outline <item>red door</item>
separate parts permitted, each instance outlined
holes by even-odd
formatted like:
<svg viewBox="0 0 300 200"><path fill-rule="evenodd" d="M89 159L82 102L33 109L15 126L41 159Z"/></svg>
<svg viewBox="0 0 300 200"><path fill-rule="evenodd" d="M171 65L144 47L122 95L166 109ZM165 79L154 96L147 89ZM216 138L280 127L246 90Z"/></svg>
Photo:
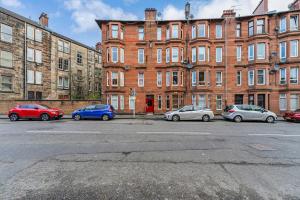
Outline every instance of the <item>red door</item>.
<svg viewBox="0 0 300 200"><path fill-rule="evenodd" d="M154 113L154 96L152 95L150 95L146 97L146 113Z"/></svg>

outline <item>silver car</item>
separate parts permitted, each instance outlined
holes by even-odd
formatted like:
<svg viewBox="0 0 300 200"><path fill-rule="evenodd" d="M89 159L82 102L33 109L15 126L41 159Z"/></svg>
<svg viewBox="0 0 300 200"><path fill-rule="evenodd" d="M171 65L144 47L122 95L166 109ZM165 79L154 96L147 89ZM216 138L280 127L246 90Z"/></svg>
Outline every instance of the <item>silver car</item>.
<svg viewBox="0 0 300 200"><path fill-rule="evenodd" d="M276 114L261 107L254 105L230 105L232 106L228 106L224 109L224 113L222 113L222 116L226 119L232 120L236 122L247 121L264 121L270 123L274 123L277 118Z"/></svg>
<svg viewBox="0 0 300 200"><path fill-rule="evenodd" d="M187 105L189 106L184 106L184 107L178 110L165 113L165 119L168 120L176 121L185 120L203 120L201 121L207 122L213 119L214 118L214 114L210 109L204 108L199 107L191 105Z"/></svg>

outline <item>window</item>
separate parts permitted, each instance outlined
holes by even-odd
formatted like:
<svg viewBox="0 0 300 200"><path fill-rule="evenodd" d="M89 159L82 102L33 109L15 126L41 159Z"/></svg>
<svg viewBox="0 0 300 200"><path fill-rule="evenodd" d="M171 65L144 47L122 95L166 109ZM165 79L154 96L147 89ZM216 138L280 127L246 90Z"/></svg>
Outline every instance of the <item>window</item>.
<svg viewBox="0 0 300 200"><path fill-rule="evenodd" d="M217 86L221 86L222 84L222 72L216 72L216 84Z"/></svg>
<svg viewBox="0 0 300 200"><path fill-rule="evenodd" d="M216 98L216 110L222 110L223 105L222 104L222 95L217 95Z"/></svg>
<svg viewBox="0 0 300 200"><path fill-rule="evenodd" d="M111 105L112 105L114 109L118 110L118 95L111 95Z"/></svg>
<svg viewBox="0 0 300 200"><path fill-rule="evenodd" d="M111 82L112 86L118 86L118 72L112 72L111 74L111 78L112 84Z"/></svg>
<svg viewBox="0 0 300 200"><path fill-rule="evenodd" d="M184 50L185 49L181 48L181 62L184 62Z"/></svg>
<svg viewBox="0 0 300 200"><path fill-rule="evenodd" d="M31 70L27 70L27 83L32 84L34 84L34 71Z"/></svg>
<svg viewBox="0 0 300 200"><path fill-rule="evenodd" d="M120 39L123 40L124 38L124 27L121 27L120 35Z"/></svg>
<svg viewBox="0 0 300 200"><path fill-rule="evenodd" d="M58 69L63 70L63 59L61 58L59 58L58 65Z"/></svg>
<svg viewBox="0 0 300 200"><path fill-rule="evenodd" d="M66 42L64 42L64 53L70 53L70 43Z"/></svg>
<svg viewBox="0 0 300 200"><path fill-rule="evenodd" d="M239 63L241 61L242 51L242 46L237 46L236 49L236 58Z"/></svg>
<svg viewBox="0 0 300 200"><path fill-rule="evenodd" d="M0 51L0 66L5 67L7 67L12 68L13 66L13 56L11 52L4 51Z"/></svg>
<svg viewBox="0 0 300 200"><path fill-rule="evenodd" d="M217 47L216 50L216 62L222 62L222 47Z"/></svg>
<svg viewBox="0 0 300 200"><path fill-rule="evenodd" d="M279 29L280 33L286 32L286 17L281 17L280 22L280 31Z"/></svg>
<svg viewBox="0 0 300 200"><path fill-rule="evenodd" d="M192 105L196 107L196 95L192 95Z"/></svg>
<svg viewBox="0 0 300 200"><path fill-rule="evenodd" d="M263 19L258 19L257 22L256 33L259 34L264 34L265 32L265 20Z"/></svg>
<svg viewBox="0 0 300 200"><path fill-rule="evenodd" d="M291 95L290 96L290 109L291 111L295 111L295 110L299 109L299 95L293 94Z"/></svg>
<svg viewBox="0 0 300 200"><path fill-rule="evenodd" d="M286 94L280 94L279 97L279 105L280 111L285 111L287 108L287 103Z"/></svg>
<svg viewBox="0 0 300 200"><path fill-rule="evenodd" d="M286 57L286 42L281 42L280 45L280 59L281 61L285 61Z"/></svg>
<svg viewBox="0 0 300 200"><path fill-rule="evenodd" d="M239 24L236 24L236 37L241 37L241 23L237 23Z"/></svg>
<svg viewBox="0 0 300 200"><path fill-rule="evenodd" d="M298 68L296 67L292 67L290 70L290 83L293 84L298 84Z"/></svg>
<svg viewBox="0 0 300 200"><path fill-rule="evenodd" d="M253 61L254 59L254 44L252 44L248 46L248 59L249 61Z"/></svg>
<svg viewBox="0 0 300 200"><path fill-rule="evenodd" d="M169 63L170 61L170 50L168 47L166 50L166 63Z"/></svg>
<svg viewBox="0 0 300 200"><path fill-rule="evenodd" d="M172 62L178 62L179 60L179 53L178 48L172 48Z"/></svg>
<svg viewBox="0 0 300 200"><path fill-rule="evenodd" d="M290 16L290 31L297 31L298 29L298 15L293 15L295 16Z"/></svg>
<svg viewBox="0 0 300 200"><path fill-rule="evenodd" d="M265 43L258 43L257 46L257 59L265 59L265 52L266 48Z"/></svg>
<svg viewBox="0 0 300 200"><path fill-rule="evenodd" d="M162 49L157 49L157 63L162 63Z"/></svg>
<svg viewBox="0 0 300 200"><path fill-rule="evenodd" d="M0 91L12 91L13 87L12 89L12 76L10 76L0 75Z"/></svg>
<svg viewBox="0 0 300 200"><path fill-rule="evenodd" d="M108 47L106 50L107 62L110 62L110 49Z"/></svg>
<svg viewBox="0 0 300 200"><path fill-rule="evenodd" d="M241 86L242 84L242 71L237 71L236 78L236 82L237 86Z"/></svg>
<svg viewBox="0 0 300 200"><path fill-rule="evenodd" d="M170 73L168 70L166 73L166 86L169 87L170 85Z"/></svg>
<svg viewBox="0 0 300 200"><path fill-rule="evenodd" d="M125 79L124 76L124 72L120 72L120 87L124 87L124 83Z"/></svg>
<svg viewBox="0 0 300 200"><path fill-rule="evenodd" d="M138 75L138 86L140 87L144 87L144 73L143 72L139 72Z"/></svg>
<svg viewBox="0 0 300 200"><path fill-rule="evenodd" d="M63 77L59 76L58 79L58 88L63 88Z"/></svg>
<svg viewBox="0 0 300 200"><path fill-rule="evenodd" d="M172 38L178 38L178 37L179 33L178 35L179 30L178 25L172 25Z"/></svg>
<svg viewBox="0 0 300 200"><path fill-rule="evenodd" d="M65 89L69 89L69 78L67 77L65 77L63 83L64 90Z"/></svg>
<svg viewBox="0 0 300 200"><path fill-rule="evenodd" d="M27 61L35 62L34 61L34 50L30 48L27 48Z"/></svg>
<svg viewBox="0 0 300 200"><path fill-rule="evenodd" d="M112 25L112 38L116 39L117 37L118 39L118 29L119 29L118 25Z"/></svg>
<svg viewBox="0 0 300 200"><path fill-rule="evenodd" d="M144 40L144 28L143 27L139 27L138 30L138 36L139 40Z"/></svg>
<svg viewBox="0 0 300 200"><path fill-rule="evenodd" d="M199 108L206 108L206 95L199 95L198 104Z"/></svg>
<svg viewBox="0 0 300 200"><path fill-rule="evenodd" d="M135 110L135 96L129 96L129 109L131 110Z"/></svg>
<svg viewBox="0 0 300 200"><path fill-rule="evenodd" d="M138 49L138 63L140 64L144 64L144 49Z"/></svg>
<svg viewBox="0 0 300 200"><path fill-rule="evenodd" d="M158 110L161 110L162 108L162 96L160 95L158 95Z"/></svg>
<svg viewBox="0 0 300 200"><path fill-rule="evenodd" d="M169 27L167 27L166 32L166 39L169 40L170 38L170 31Z"/></svg>
<svg viewBox="0 0 300 200"><path fill-rule="evenodd" d="M290 41L290 57L298 57L298 51L299 47L298 44L298 40L294 40Z"/></svg>
<svg viewBox="0 0 300 200"><path fill-rule="evenodd" d="M63 42L59 40L58 43L58 51L63 52L64 48Z"/></svg>
<svg viewBox="0 0 300 200"><path fill-rule="evenodd" d="M192 27L192 39L195 39L196 37L196 26L194 24Z"/></svg>
<svg viewBox="0 0 300 200"><path fill-rule="evenodd" d="M198 50L198 60L201 61L205 61L205 49L206 51L205 47L199 47Z"/></svg>
<svg viewBox="0 0 300 200"><path fill-rule="evenodd" d="M206 35L205 24L199 24L198 29L198 36L201 37L205 37Z"/></svg>
<svg viewBox="0 0 300 200"><path fill-rule="evenodd" d="M250 70L249 72L248 70L248 84L249 86L253 86L254 84L254 70Z"/></svg>
<svg viewBox="0 0 300 200"><path fill-rule="evenodd" d="M168 94L166 97L166 109L169 110L170 108L170 96Z"/></svg>
<svg viewBox="0 0 300 200"><path fill-rule="evenodd" d="M34 40L34 28L31 26L27 25L27 38L33 40Z"/></svg>
<svg viewBox="0 0 300 200"><path fill-rule="evenodd" d="M280 68L279 71L279 75L280 77L279 76L280 83L281 85L286 84L286 68Z"/></svg>
<svg viewBox="0 0 300 200"><path fill-rule="evenodd" d="M216 37L217 39L222 38L222 25L216 25Z"/></svg>
<svg viewBox="0 0 300 200"><path fill-rule="evenodd" d="M37 71L35 73L35 84L42 84L42 73Z"/></svg>
<svg viewBox="0 0 300 200"><path fill-rule="evenodd" d="M3 41L7 42L12 43L12 27L9 26L4 24L1 24L0 28L1 36L0 35L1 41Z"/></svg>
<svg viewBox="0 0 300 200"><path fill-rule="evenodd" d="M124 96L122 95L118 96L120 97L120 110L124 110L124 106L125 108L124 103Z"/></svg>
<svg viewBox="0 0 300 200"><path fill-rule="evenodd" d="M260 85L265 85L265 76L266 74L264 69L259 69L261 70L257 70L257 84Z"/></svg>
<svg viewBox="0 0 300 200"><path fill-rule="evenodd" d="M192 86L196 86L197 82L197 76L196 71L192 71Z"/></svg>
<svg viewBox="0 0 300 200"><path fill-rule="evenodd" d="M205 78L205 72L204 71L200 71L199 74L199 84L200 86L204 86L205 84L206 79Z"/></svg>
<svg viewBox="0 0 300 200"><path fill-rule="evenodd" d="M42 31L38 29L36 29L35 32L35 41L40 42L42 42Z"/></svg>
<svg viewBox="0 0 300 200"><path fill-rule="evenodd" d="M124 63L124 49L122 48L120 48L120 62L123 63Z"/></svg>
<svg viewBox="0 0 300 200"><path fill-rule="evenodd" d="M172 72L172 85L177 86L178 84L178 72Z"/></svg>
<svg viewBox="0 0 300 200"><path fill-rule="evenodd" d="M106 85L109 86L110 84L109 72L106 72L106 82L107 80Z"/></svg>
<svg viewBox="0 0 300 200"><path fill-rule="evenodd" d="M192 49L192 61L193 63L196 62L197 58L196 52L196 48L194 46Z"/></svg>
<svg viewBox="0 0 300 200"><path fill-rule="evenodd" d="M178 94L174 94L173 96L172 94L172 110L175 110L179 108L179 99Z"/></svg>
<svg viewBox="0 0 300 200"><path fill-rule="evenodd" d="M63 69L66 71L70 70L69 69L69 61L70 60L66 59L65 58L64 63Z"/></svg>
<svg viewBox="0 0 300 200"><path fill-rule="evenodd" d="M116 47L112 47L111 49L112 53L111 51L112 55L112 61L113 63L117 63L118 61L118 48Z"/></svg>
<svg viewBox="0 0 300 200"><path fill-rule="evenodd" d="M254 34L254 23L255 22L252 21L248 22L248 34L249 36L253 36Z"/></svg>
<svg viewBox="0 0 300 200"><path fill-rule="evenodd" d="M184 72L182 70L180 73L180 85L183 86L184 84Z"/></svg>
<svg viewBox="0 0 300 200"><path fill-rule="evenodd" d="M82 53L81 52L77 52L77 64L82 65L82 60L83 62L82 57Z"/></svg>
<svg viewBox="0 0 300 200"><path fill-rule="evenodd" d="M38 50L35 50L35 61L38 63L42 63L42 52Z"/></svg>
<svg viewBox="0 0 300 200"><path fill-rule="evenodd" d="M162 85L162 72L157 72L157 87L161 87Z"/></svg>
<svg viewBox="0 0 300 200"><path fill-rule="evenodd" d="M207 56L207 60L209 63L210 59L210 47L208 47Z"/></svg>
<svg viewBox="0 0 300 200"><path fill-rule="evenodd" d="M161 27L157 27L157 40L162 40L162 28Z"/></svg>

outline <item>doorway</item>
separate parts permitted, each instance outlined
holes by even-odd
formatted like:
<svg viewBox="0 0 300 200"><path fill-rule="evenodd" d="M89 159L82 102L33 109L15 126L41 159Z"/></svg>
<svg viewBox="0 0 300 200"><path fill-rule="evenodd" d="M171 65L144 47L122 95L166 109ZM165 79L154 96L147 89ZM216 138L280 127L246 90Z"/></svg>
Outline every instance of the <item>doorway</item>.
<svg viewBox="0 0 300 200"><path fill-rule="evenodd" d="M257 105L263 108L265 108L265 102L266 104L265 99L265 94L258 94L257 99Z"/></svg>
<svg viewBox="0 0 300 200"><path fill-rule="evenodd" d="M147 95L146 98L146 113L154 113L154 95Z"/></svg>
<svg viewBox="0 0 300 200"><path fill-rule="evenodd" d="M241 94L236 94L235 97L235 103L236 105L240 105L243 104L243 95Z"/></svg>

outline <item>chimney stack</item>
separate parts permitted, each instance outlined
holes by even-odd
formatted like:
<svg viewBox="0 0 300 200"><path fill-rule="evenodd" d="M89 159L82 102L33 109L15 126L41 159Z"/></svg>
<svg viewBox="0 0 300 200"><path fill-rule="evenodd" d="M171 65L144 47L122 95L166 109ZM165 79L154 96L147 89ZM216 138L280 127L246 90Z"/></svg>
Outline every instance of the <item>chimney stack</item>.
<svg viewBox="0 0 300 200"><path fill-rule="evenodd" d="M41 25L45 27L49 27L48 26L49 19L47 14L43 12L40 16L39 19L40 26Z"/></svg>
<svg viewBox="0 0 300 200"><path fill-rule="evenodd" d="M237 16L236 15L236 11L235 13L233 9L228 9L230 10L223 10L222 18L233 17Z"/></svg>
<svg viewBox="0 0 300 200"><path fill-rule="evenodd" d="M157 14L157 10L154 8L146 8L145 11L145 20L148 21L156 21Z"/></svg>
<svg viewBox="0 0 300 200"><path fill-rule="evenodd" d="M259 15L263 14L268 13L268 0L261 0L261 1L256 8L253 13L255 15Z"/></svg>
<svg viewBox="0 0 300 200"><path fill-rule="evenodd" d="M96 43L96 50L99 52L101 52L102 46L101 42L97 42L99 43Z"/></svg>
<svg viewBox="0 0 300 200"><path fill-rule="evenodd" d="M296 0L291 4L289 5L289 9L292 10L299 10L300 8L300 0Z"/></svg>

